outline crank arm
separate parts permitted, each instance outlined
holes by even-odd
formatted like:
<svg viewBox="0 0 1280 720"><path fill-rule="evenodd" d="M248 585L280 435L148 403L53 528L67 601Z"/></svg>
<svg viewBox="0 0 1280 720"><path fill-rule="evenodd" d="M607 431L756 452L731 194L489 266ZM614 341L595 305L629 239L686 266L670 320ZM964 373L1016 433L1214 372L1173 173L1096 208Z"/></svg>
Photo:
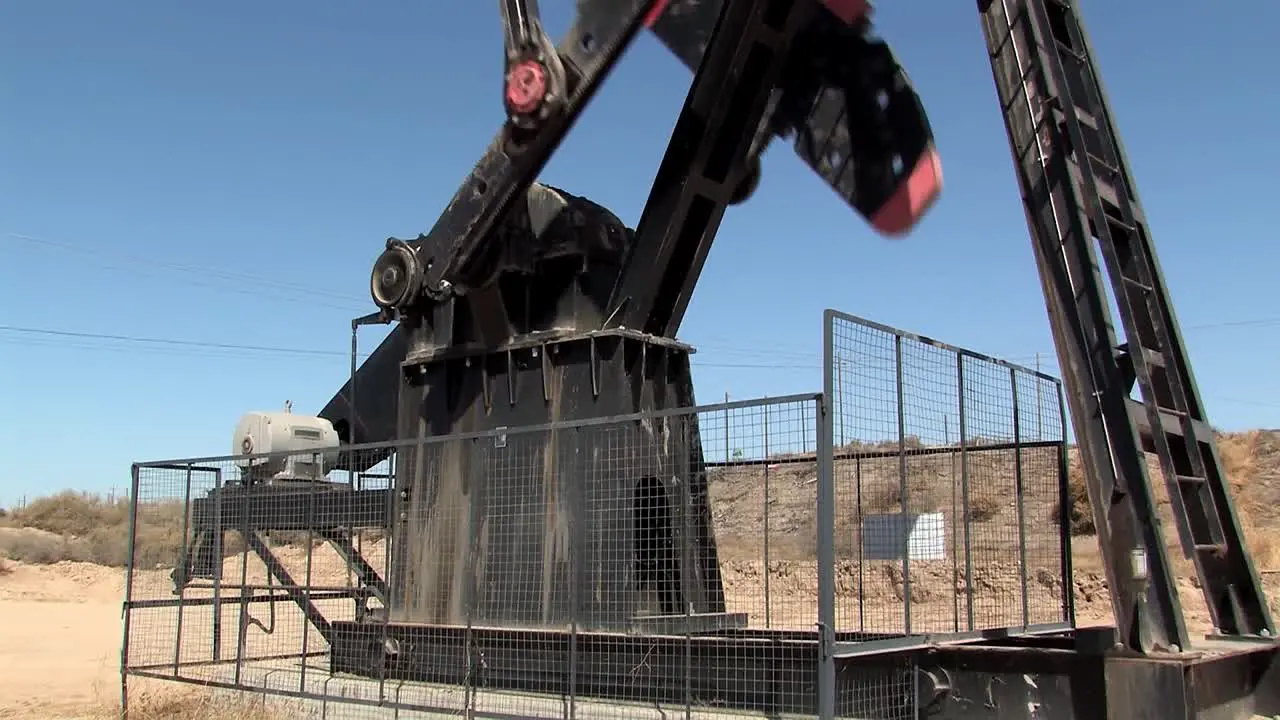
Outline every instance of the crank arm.
<svg viewBox="0 0 1280 720"><path fill-rule="evenodd" d="M483 254L483 245L497 223L536 178L570 130L624 50L631 44L654 4L662 0L609 0L582 4L577 21L557 47L556 54L564 64L568 81L563 107L527 133L511 122L504 125L429 232L411 241L388 240L388 248L373 266L372 297L382 309L400 311L417 304L424 295L436 301L467 291L467 272L475 259Z"/></svg>

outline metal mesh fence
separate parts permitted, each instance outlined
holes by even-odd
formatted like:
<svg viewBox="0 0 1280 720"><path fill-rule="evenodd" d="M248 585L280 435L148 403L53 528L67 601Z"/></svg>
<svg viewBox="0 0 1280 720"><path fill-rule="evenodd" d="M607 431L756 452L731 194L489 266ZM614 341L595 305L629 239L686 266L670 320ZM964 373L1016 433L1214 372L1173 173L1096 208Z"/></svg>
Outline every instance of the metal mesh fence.
<svg viewBox="0 0 1280 720"><path fill-rule="evenodd" d="M135 465L123 669L125 683L186 682L286 702L284 717L527 717L808 716L866 718L915 718L919 676L907 648L992 635L1064 629L1071 619L1064 547L1065 446L1059 386L1053 378L855 318L828 313L826 393L431 438L413 443L344 447L318 455L229 457Z"/></svg>
<svg viewBox="0 0 1280 720"><path fill-rule="evenodd" d="M591 421L430 439L422 443L342 448L331 456L258 456L141 464L135 467L135 520L123 666L128 679L175 680L295 698L300 712L332 714L332 702L341 705L343 717L399 715L520 717L665 716L673 713L813 714L819 650L817 632L816 492L820 397L802 396ZM362 472L316 470L339 461Z"/></svg>
<svg viewBox="0 0 1280 720"><path fill-rule="evenodd" d="M911 644L917 636L960 638L990 631L1029 632L1060 629L1071 622L1068 546L1064 536L1065 451L1064 420L1058 380L1033 371L851 316L829 311L827 319L828 386L832 395L833 479L835 502L836 630L861 634L863 646Z"/></svg>

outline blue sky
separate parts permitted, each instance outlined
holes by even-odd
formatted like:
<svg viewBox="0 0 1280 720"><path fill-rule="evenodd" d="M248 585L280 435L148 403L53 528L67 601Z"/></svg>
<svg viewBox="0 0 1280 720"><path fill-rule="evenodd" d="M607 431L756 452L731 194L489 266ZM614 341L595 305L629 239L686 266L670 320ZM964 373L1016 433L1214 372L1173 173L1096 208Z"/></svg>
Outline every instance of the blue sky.
<svg viewBox="0 0 1280 720"><path fill-rule="evenodd" d="M314 412L346 378L349 318L369 310L368 271L385 238L427 230L502 120L499 84L501 40L497 8L490 2L272 3L72 2L4 2L0 14L0 326L295 349L295 353L0 332L0 450L6 457L0 505L63 487L124 488L132 460L228 453L234 423L246 409L275 409L289 398L298 412ZM871 232L781 145L770 151L757 197L727 215L684 324L681 337L699 346L695 380L700 401L820 390L822 309L833 307L1011 359L1056 371L1041 294L973 3L882 3L878 19L927 103L944 160L946 194L916 234L893 243ZM1275 372L1280 306L1269 287L1275 276L1274 181L1266 169L1280 161L1280 148L1257 131L1275 126L1273 37L1280 5L1256 0L1210 15L1198 4L1090 1L1084 9L1212 420L1226 429L1280 425ZM691 77L648 36L639 39L543 177L606 205L634 223ZM571 3L541 2L556 35L566 26Z"/></svg>

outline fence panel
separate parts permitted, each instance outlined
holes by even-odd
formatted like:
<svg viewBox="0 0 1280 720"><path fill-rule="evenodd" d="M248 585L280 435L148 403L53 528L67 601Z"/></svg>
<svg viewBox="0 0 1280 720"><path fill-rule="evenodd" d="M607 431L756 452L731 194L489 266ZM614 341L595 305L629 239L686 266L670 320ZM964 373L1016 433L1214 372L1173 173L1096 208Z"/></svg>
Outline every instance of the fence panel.
<svg viewBox="0 0 1280 720"><path fill-rule="evenodd" d="M836 630L852 634L848 643L903 645L921 637L958 639L989 631L1030 632L1064 628L1071 618L1066 599L1065 511L1060 501L1065 485L1065 438L1058 380L1034 371L849 315L827 311L826 370L832 399L833 477L836 511Z"/></svg>
<svg viewBox="0 0 1280 720"><path fill-rule="evenodd" d="M1064 629L1070 618L1066 532L1064 419L1059 383L1046 375L860 319L828 312L825 394L730 403L333 450L325 455L223 457L135 465L123 680L178 681L272 697L285 713L356 717L597 717L736 716L913 717L915 682L910 656L861 657L934 641L961 641L994 631L1020 633Z"/></svg>
<svg viewBox="0 0 1280 720"><path fill-rule="evenodd" d="M428 439L424 442L341 448L330 457L246 456L135 465L137 511L123 672L129 678L186 682L269 695L295 713L342 706L342 716L662 717L675 713L772 715L816 712L815 674L819 659L817 533L819 397L809 395ZM322 462L360 470L289 480L279 475L314 473Z"/></svg>

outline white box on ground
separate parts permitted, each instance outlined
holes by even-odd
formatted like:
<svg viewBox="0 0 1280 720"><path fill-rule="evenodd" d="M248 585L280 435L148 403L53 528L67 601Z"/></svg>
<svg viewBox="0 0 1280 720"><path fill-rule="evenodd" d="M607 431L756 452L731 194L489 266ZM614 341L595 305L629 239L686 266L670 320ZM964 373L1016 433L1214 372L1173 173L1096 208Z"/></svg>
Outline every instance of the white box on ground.
<svg viewBox="0 0 1280 720"><path fill-rule="evenodd" d="M902 560L905 552L911 561L946 560L946 539L944 514L938 512L919 514L895 513L864 516L861 531L862 556L864 560Z"/></svg>

